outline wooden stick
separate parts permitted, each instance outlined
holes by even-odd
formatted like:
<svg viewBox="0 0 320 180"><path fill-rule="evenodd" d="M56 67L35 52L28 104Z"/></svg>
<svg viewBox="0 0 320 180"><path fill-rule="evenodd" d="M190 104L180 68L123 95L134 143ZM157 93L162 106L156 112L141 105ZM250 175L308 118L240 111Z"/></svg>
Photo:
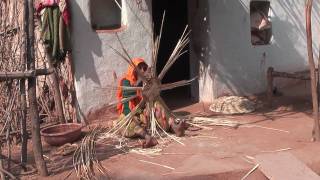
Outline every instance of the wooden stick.
<svg viewBox="0 0 320 180"><path fill-rule="evenodd" d="M133 65L134 65L132 61L132 57L130 56L128 52L125 48L121 40L120 39L119 35L117 33L114 35L116 35L118 42L119 42L122 49L125 54L130 61L132 66Z"/></svg>
<svg viewBox="0 0 320 180"><path fill-rule="evenodd" d="M285 149L280 149L272 151L260 151L263 153L269 153L280 152L285 151L292 150L292 148L283 148Z"/></svg>
<svg viewBox="0 0 320 180"><path fill-rule="evenodd" d="M68 70L70 83L70 90L72 106L72 115L73 119L72 117L74 123L78 123L78 119L76 113L76 107L75 103L77 98L76 97L75 87L74 82L75 82L74 79L74 63L73 63L71 55L68 55L67 61L69 66Z"/></svg>
<svg viewBox="0 0 320 180"><path fill-rule="evenodd" d="M184 52L181 51L186 47L189 42L189 38L188 36L190 32L189 30L187 33L188 26L189 25L187 25L184 30L174 49L165 65L158 76L159 79L162 80L167 71L168 71L173 64Z"/></svg>
<svg viewBox="0 0 320 180"><path fill-rule="evenodd" d="M5 180L5 175L3 171L0 171L0 176L1 180ZM3 158L0 156L0 168L3 169ZM1 156L2 150L1 148L2 144L0 142L0 154Z"/></svg>
<svg viewBox="0 0 320 180"><path fill-rule="evenodd" d="M112 86L112 85L109 87L93 87L96 89L108 90L106 91L111 90L118 90L118 88L121 88L123 90L134 91L138 90L142 90L144 88L142 87L138 87L132 86L134 87L124 86Z"/></svg>
<svg viewBox="0 0 320 180"><path fill-rule="evenodd" d="M308 80L310 80L310 76L309 73L303 74L296 73L292 73L280 72L274 71L272 67L269 67L273 70L271 72L272 77L290 78L293 79Z"/></svg>
<svg viewBox="0 0 320 180"><path fill-rule="evenodd" d="M129 62L130 65L136 69L137 68L135 64L134 65L133 60L131 56L130 56L128 52L125 48L118 34L119 33L115 33L115 34L120 45L123 51L127 57L130 61ZM139 78L140 77L144 83L146 80L145 76L138 70L136 71Z"/></svg>
<svg viewBox="0 0 320 180"><path fill-rule="evenodd" d="M7 170L10 171L11 167L11 161L10 161L12 157L11 156L11 139L9 138L9 134L11 129L9 126L7 129L6 135L7 133L7 147L8 151L7 149L7 154L9 161L7 163Z"/></svg>
<svg viewBox="0 0 320 180"><path fill-rule="evenodd" d="M314 59L313 58L312 39L311 17L312 6L313 0L307 0L306 7L305 6L306 22L306 27L307 41L308 59L310 71L311 87L312 100L313 108L314 121L313 130L312 134L315 141L320 141L320 137L319 118L319 112L318 108L319 106L317 88L316 76Z"/></svg>
<svg viewBox="0 0 320 180"><path fill-rule="evenodd" d="M27 151L28 141L27 124L26 120L27 116L27 109L26 90L26 80L24 79L20 79L20 93L21 119L20 127L21 129L21 154L20 158L21 160L21 164L24 165L27 163ZM26 48L26 43L24 43L23 56L24 61L26 58L26 54L25 50L27 47ZM24 64L22 67L22 71L25 71L26 68Z"/></svg>
<svg viewBox="0 0 320 180"><path fill-rule="evenodd" d="M165 173L161 175L164 176L175 174L185 174L189 172L171 172L169 173Z"/></svg>
<svg viewBox="0 0 320 180"><path fill-rule="evenodd" d="M138 160L141 162L142 162L154 165L160 166L168 169L175 170L175 168L169 166L163 165L156 163L151 162L143 160Z"/></svg>
<svg viewBox="0 0 320 180"><path fill-rule="evenodd" d="M114 0L114 1L119 8L121 11L122 9L121 5L116 1L118 0Z"/></svg>
<svg viewBox="0 0 320 180"><path fill-rule="evenodd" d="M161 24L160 31L159 35L157 36L153 43L153 51L152 56L153 56L152 60L153 60L152 64L153 72L153 77L156 77L157 73L157 66L158 54L161 41L163 29L163 26L165 18L166 11L164 11L162 18Z"/></svg>
<svg viewBox="0 0 320 180"><path fill-rule="evenodd" d="M199 125L189 122L186 123L196 127L204 129L213 130L213 128L208 127Z"/></svg>
<svg viewBox="0 0 320 180"><path fill-rule="evenodd" d="M41 176L48 176L48 171L45 162L43 158L43 153L40 132L40 127L38 109L37 105L36 92L36 78L33 77L28 79L28 91L29 109L29 113L32 125L32 140L34 156L37 168ZM34 30L34 10L33 8L34 4L33 0L24 0L25 14L25 24L26 38L27 52L26 50L27 56L27 67L30 70L35 70L35 58L34 41L35 37Z"/></svg>
<svg viewBox="0 0 320 180"><path fill-rule="evenodd" d="M53 88L52 89L54 93L55 109L57 112L58 119L60 123L66 123L66 122L63 109L63 105L60 91L59 84L59 79L56 72L55 72L50 75L50 81ZM53 68L54 70L53 61L53 57L52 57L50 52L48 48L46 46L45 51L46 51L46 55L48 62L49 68Z"/></svg>
<svg viewBox="0 0 320 180"><path fill-rule="evenodd" d="M259 167L259 164L258 164L254 166L245 176L240 179L243 180L244 180L253 172Z"/></svg>
<svg viewBox="0 0 320 180"><path fill-rule="evenodd" d="M172 83L164 84L162 84L160 88L162 90L160 91L167 90L173 89L178 87L190 85L192 81L193 81L198 78L196 77L190 80L183 80Z"/></svg>
<svg viewBox="0 0 320 180"><path fill-rule="evenodd" d="M165 111L170 112L171 115L175 118L177 118L175 114L174 116L173 112L172 114L170 109L160 95L157 99L161 104L165 110Z"/></svg>
<svg viewBox="0 0 320 180"><path fill-rule="evenodd" d="M123 99L119 101L119 100L109 103L106 107L107 108L118 105L120 103L125 103L129 101L138 97L139 96L131 96L133 97L123 98Z"/></svg>
<svg viewBox="0 0 320 180"><path fill-rule="evenodd" d="M241 128L245 127L246 128L250 128L254 127L259 128L271 130L280 132L289 133L290 133L290 131L279 129L266 127L258 125L248 125L250 124L247 125L246 124L238 126Z"/></svg>
<svg viewBox="0 0 320 180"><path fill-rule="evenodd" d="M53 73L54 71L54 69L52 68L48 69L41 69L31 70L23 72L0 72L0 81L3 81L11 79L25 79L38 76L44 75L48 75Z"/></svg>

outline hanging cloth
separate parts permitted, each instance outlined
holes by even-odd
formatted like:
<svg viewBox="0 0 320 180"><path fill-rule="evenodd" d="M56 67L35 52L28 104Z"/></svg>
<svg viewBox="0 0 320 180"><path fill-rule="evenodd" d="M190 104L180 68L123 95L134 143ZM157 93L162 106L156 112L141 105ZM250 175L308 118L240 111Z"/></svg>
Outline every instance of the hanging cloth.
<svg viewBox="0 0 320 180"><path fill-rule="evenodd" d="M55 61L60 61L64 59L66 55L67 51L71 51L70 38L70 34L68 26L65 23L61 14L61 12L59 6L55 5L51 6L48 6L44 8L43 16L42 18L41 37L44 42L48 47L51 54L51 55Z"/></svg>

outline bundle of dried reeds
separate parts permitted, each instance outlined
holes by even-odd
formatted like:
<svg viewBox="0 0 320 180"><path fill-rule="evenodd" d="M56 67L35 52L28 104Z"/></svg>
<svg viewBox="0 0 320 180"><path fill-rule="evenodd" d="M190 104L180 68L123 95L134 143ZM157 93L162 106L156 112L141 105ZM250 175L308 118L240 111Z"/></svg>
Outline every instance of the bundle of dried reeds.
<svg viewBox="0 0 320 180"><path fill-rule="evenodd" d="M79 147L75 152L73 158L73 162L76 173L79 177L87 179L93 179L95 176L95 168L101 173L106 176L106 171L103 166L102 166L98 160L95 155L95 146L96 140L101 133L105 132L105 129L104 129L100 127L97 127L92 130L89 133L86 137L84 137Z"/></svg>
<svg viewBox="0 0 320 180"><path fill-rule="evenodd" d="M187 122L192 125L205 127L212 126L226 126L236 128L242 124L236 121L233 121L229 119L225 118L221 118L215 117L216 118L200 117L194 117L190 119L191 120Z"/></svg>

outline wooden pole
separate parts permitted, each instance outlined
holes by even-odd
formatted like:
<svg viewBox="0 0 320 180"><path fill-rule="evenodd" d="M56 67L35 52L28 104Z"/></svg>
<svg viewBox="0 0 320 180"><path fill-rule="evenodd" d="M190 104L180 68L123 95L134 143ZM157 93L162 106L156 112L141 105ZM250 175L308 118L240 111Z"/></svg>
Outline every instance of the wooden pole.
<svg viewBox="0 0 320 180"><path fill-rule="evenodd" d="M50 77L54 94L55 105L55 109L57 113L58 119L60 123L66 123L65 116L64 117L63 105L60 90L59 86L59 82L58 77L56 72L55 72L50 75ZM48 48L46 46L46 55L48 62L49 68L51 69L55 69L53 65L53 59L50 52Z"/></svg>
<svg viewBox="0 0 320 180"><path fill-rule="evenodd" d="M42 146L41 142L40 129L39 117L36 96L36 77L32 77L28 79L28 89L29 111L29 116L31 120L32 128L32 137L33 151L37 169L41 176L47 176L48 174L47 168L43 156ZM27 49L27 67L30 71L35 69L35 64L34 41L35 38L34 33L34 17L33 0L25 0L26 16L27 17L26 22L26 31L27 37L26 35Z"/></svg>
<svg viewBox="0 0 320 180"><path fill-rule="evenodd" d="M272 77L275 78L273 77L288 78L294 79L305 80L310 80L310 75L309 73L303 74L294 73L278 72L273 70L272 73Z"/></svg>
<svg viewBox="0 0 320 180"><path fill-rule="evenodd" d="M27 124L27 109L26 90L26 79L22 78L24 79L20 79L20 92L21 120L20 126L21 136L21 153L20 160L23 167L27 164L28 151L27 150L28 143ZM24 5L24 15L23 19L24 25L23 27L24 37L27 37L28 33L28 19L28 9L26 5ZM27 44L26 39L23 44L23 54L22 69L23 73L26 69L27 49ZM26 0L24 3L27 4Z"/></svg>
<svg viewBox="0 0 320 180"><path fill-rule="evenodd" d="M72 103L71 102L72 110L72 115L73 123L78 123L77 118L75 104L74 102L76 102L76 95L74 83L74 64L72 58L70 54L68 54L67 61L66 61L68 65L68 71L69 77L68 79L70 83L70 90L69 90L71 94L72 99L71 101Z"/></svg>
<svg viewBox="0 0 320 180"><path fill-rule="evenodd" d="M12 128L8 127L6 134L7 148L7 153L9 161L7 163L7 170L10 171L11 167L11 160L10 162L11 158L11 144L10 133L10 129Z"/></svg>
<svg viewBox="0 0 320 180"><path fill-rule="evenodd" d="M39 76L44 75L48 75L54 73L54 69L34 69L36 70L32 70L21 72L0 72L0 81L5 81L9 79L24 79Z"/></svg>
<svg viewBox="0 0 320 180"><path fill-rule="evenodd" d="M313 58L312 39L311 19L311 15L312 7L313 0L307 0L305 9L306 21L306 26L307 42L308 58L310 71L311 87L312 100L313 108L314 122L312 134L313 136L313 140L318 141L320 140L319 118L318 100L317 85L317 80L314 60Z"/></svg>
<svg viewBox="0 0 320 180"><path fill-rule="evenodd" d="M320 100L320 83L319 85L320 81L320 55L319 53L318 55L318 68L316 70L316 76L317 88L318 98L317 96L318 100L317 98L318 102L318 113L320 110L320 102L319 104ZM319 125L318 126L319 132L320 130L320 123L318 122ZM319 52L320 54L320 45L319 47Z"/></svg>
<svg viewBox="0 0 320 180"><path fill-rule="evenodd" d="M26 92L25 79L21 79L20 82L20 94L21 112L21 124L20 122L21 130L21 154L20 158L22 166L26 165L27 161L27 153L28 137L26 120L27 114L27 109L26 96Z"/></svg>
<svg viewBox="0 0 320 180"><path fill-rule="evenodd" d="M5 180L5 175L3 171L0 171L0 178L1 180ZM1 155L0 158L0 169L3 169L3 159ZM2 145L0 142L0 156L2 152L1 145L2 147Z"/></svg>

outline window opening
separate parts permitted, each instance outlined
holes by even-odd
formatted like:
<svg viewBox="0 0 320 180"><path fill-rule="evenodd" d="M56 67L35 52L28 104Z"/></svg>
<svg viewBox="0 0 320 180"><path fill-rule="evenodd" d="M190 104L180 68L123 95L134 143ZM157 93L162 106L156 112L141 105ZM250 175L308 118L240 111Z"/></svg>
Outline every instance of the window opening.
<svg viewBox="0 0 320 180"><path fill-rule="evenodd" d="M252 45L265 45L270 44L271 39L272 35L272 24L269 17L270 6L270 2L268 1L251 1L250 6L250 12L251 32L251 41Z"/></svg>
<svg viewBox="0 0 320 180"><path fill-rule="evenodd" d="M122 4L121 0L91 0L89 1L90 15L90 21L92 29L97 30L110 30L119 29L122 25L122 14L121 10Z"/></svg>

